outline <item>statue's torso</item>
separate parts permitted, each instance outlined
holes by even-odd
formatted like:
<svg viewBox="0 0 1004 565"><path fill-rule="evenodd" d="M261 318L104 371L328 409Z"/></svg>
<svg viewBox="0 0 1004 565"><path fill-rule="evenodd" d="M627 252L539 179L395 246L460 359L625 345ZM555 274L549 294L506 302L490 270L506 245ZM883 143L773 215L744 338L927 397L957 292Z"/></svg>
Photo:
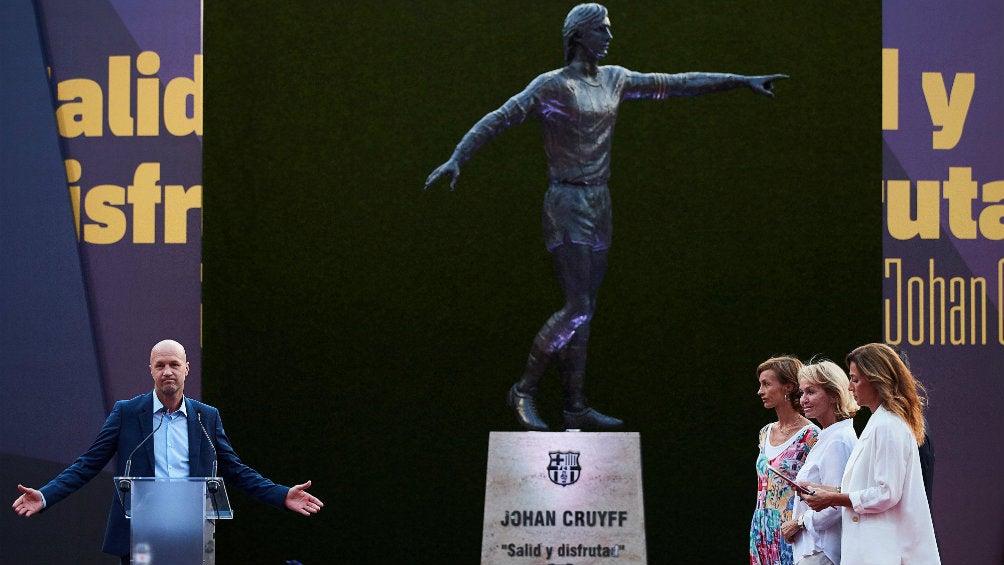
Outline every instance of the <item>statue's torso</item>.
<svg viewBox="0 0 1004 565"><path fill-rule="evenodd" d="M551 181L578 184L604 184L608 181L613 133L620 101L619 74L610 67L600 67L596 77L582 78L567 67L552 75L537 94L537 116L542 127Z"/></svg>

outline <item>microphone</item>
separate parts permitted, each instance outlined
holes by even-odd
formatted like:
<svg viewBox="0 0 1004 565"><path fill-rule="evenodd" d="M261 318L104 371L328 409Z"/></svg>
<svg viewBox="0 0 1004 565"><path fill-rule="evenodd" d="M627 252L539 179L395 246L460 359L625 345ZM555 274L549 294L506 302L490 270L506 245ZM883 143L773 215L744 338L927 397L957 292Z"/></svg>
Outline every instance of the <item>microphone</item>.
<svg viewBox="0 0 1004 565"><path fill-rule="evenodd" d="M201 414L201 410L197 408L197 416L198 422L213 452L214 458L212 468L212 478L217 479L217 472L218 462L216 449L207 431L202 422ZM207 490L211 493L217 492L219 487L219 481L215 480L209 480L207 483Z"/></svg>
<svg viewBox="0 0 1004 565"><path fill-rule="evenodd" d="M130 477L132 458L136 451L158 431L163 424L166 417L166 413L161 419L157 427L137 445L129 455L126 462L124 474L124 479L119 480L119 489L124 492L130 490L131 486L131 482L126 478Z"/></svg>

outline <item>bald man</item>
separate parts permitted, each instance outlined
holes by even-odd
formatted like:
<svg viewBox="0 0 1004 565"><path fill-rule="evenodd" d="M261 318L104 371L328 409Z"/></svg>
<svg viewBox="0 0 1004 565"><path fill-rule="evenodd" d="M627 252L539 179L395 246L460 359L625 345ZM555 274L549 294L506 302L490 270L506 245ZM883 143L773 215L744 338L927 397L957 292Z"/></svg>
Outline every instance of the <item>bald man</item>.
<svg viewBox="0 0 1004 565"><path fill-rule="evenodd" d="M215 445L218 472L228 485L240 489L252 498L278 508L284 508L308 516L319 511L324 504L305 490L311 486L311 481L290 488L273 482L240 461L225 433L217 409L184 396L184 386L189 367L184 347L175 340L163 340L151 349L150 370L154 386L153 391L128 400L117 401L92 446L57 477L38 490L18 485L21 494L11 506L20 515L29 517L67 497L96 476L116 453L120 454L116 475L124 476L127 457L156 429L155 436L133 455L130 475L137 477L212 477ZM122 563L130 563L130 532L124 510L116 493L113 497L102 551L121 557Z"/></svg>

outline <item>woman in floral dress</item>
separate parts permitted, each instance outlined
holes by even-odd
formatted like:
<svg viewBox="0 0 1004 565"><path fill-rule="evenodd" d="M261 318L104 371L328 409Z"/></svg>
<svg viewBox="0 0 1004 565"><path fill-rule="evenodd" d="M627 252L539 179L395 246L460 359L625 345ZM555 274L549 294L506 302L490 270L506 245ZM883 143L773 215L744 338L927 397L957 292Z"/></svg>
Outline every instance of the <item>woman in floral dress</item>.
<svg viewBox="0 0 1004 565"><path fill-rule="evenodd" d="M768 359L757 368L759 386L758 395L766 408L775 410L777 421L766 425L759 431L759 455L756 461L758 481L757 499L750 530L750 565L793 565L792 547L781 535L781 524L791 518L795 497L795 490L767 467L774 467L791 479L796 476L818 436L819 429L802 415L799 399L797 375L802 363L794 357L784 356Z"/></svg>

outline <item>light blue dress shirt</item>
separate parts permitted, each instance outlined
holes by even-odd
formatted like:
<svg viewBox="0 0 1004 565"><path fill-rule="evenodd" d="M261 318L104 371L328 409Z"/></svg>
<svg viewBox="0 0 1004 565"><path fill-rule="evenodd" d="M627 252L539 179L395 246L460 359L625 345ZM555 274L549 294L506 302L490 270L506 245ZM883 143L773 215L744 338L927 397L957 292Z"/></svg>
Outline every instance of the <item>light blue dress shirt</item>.
<svg viewBox="0 0 1004 565"><path fill-rule="evenodd" d="M164 406L154 392L153 399L153 426L155 430L159 424L161 426L150 440L154 443L155 463L155 477L188 477L190 468L189 459L188 426L188 417L186 404L183 399L179 410L166 414Z"/></svg>

